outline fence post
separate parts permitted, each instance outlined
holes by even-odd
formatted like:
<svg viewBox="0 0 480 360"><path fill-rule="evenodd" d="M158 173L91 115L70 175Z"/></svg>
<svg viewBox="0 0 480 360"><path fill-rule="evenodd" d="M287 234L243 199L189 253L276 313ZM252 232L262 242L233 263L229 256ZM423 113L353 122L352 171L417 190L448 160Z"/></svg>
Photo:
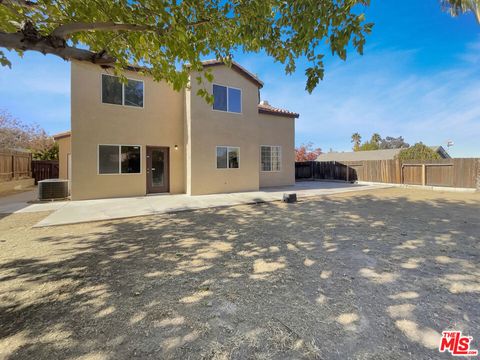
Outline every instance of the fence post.
<svg viewBox="0 0 480 360"><path fill-rule="evenodd" d="M16 155L12 154L12 180L15 180L15 156Z"/></svg>
<svg viewBox="0 0 480 360"><path fill-rule="evenodd" d="M477 191L480 191L480 159L478 159L477 161L477 165L476 182L476 187Z"/></svg>
<svg viewBox="0 0 480 360"><path fill-rule="evenodd" d="M422 185L425 186L426 184L426 165L424 164L422 164Z"/></svg>
<svg viewBox="0 0 480 360"><path fill-rule="evenodd" d="M33 158L32 153L29 153L28 167L26 168L28 168L28 172L27 176L31 178L32 176L33 178L32 167L32 162Z"/></svg>
<svg viewBox="0 0 480 360"><path fill-rule="evenodd" d="M402 182L402 167L399 159L396 159L395 164L395 172L396 178L395 176L395 181L397 184L401 184Z"/></svg>

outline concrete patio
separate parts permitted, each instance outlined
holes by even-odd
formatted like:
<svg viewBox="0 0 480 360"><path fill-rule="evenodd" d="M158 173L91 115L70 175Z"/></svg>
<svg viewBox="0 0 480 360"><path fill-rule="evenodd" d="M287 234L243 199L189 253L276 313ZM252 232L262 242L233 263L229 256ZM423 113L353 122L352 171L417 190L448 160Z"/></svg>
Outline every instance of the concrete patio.
<svg viewBox="0 0 480 360"><path fill-rule="evenodd" d="M35 193L27 193L15 195L16 198L9 202L5 197L0 203L0 213L15 213L30 212L53 211L51 214L35 225L35 227L40 227L125 218L148 215L192 210L246 204L276 201L281 200L284 193L296 193L298 198L302 198L339 193L389 187L378 185L364 185L335 182L300 182L293 186L285 187L266 188L253 192L231 193L196 196L191 196L183 194L175 195L164 194L139 197L73 201L62 201L30 204L26 201L35 199Z"/></svg>

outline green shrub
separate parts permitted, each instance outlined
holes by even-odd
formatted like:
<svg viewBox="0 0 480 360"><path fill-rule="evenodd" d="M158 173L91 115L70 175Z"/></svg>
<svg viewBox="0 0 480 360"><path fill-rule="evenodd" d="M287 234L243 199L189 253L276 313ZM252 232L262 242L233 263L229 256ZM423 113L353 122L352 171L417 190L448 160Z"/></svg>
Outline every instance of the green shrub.
<svg viewBox="0 0 480 360"><path fill-rule="evenodd" d="M420 142L408 148L402 150L397 156L398 159L403 160L432 160L441 159L440 155L429 147Z"/></svg>

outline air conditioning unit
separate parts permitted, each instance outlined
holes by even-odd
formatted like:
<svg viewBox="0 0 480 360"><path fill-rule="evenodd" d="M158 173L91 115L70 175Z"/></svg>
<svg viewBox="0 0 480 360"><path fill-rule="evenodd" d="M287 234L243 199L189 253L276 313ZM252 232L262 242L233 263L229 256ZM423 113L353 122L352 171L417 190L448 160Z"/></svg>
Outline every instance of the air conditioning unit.
<svg viewBox="0 0 480 360"><path fill-rule="evenodd" d="M50 200L65 199L68 197L69 189L69 181L61 179L48 179L46 180L42 180L38 182L38 196L39 200Z"/></svg>

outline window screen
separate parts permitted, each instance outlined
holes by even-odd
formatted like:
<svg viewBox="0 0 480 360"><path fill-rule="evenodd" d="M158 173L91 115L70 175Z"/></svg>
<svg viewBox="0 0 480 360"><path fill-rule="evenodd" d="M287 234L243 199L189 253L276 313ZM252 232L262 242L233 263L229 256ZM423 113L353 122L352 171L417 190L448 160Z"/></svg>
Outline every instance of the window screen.
<svg viewBox="0 0 480 360"><path fill-rule="evenodd" d="M125 85L124 94L125 98L124 101L124 105L132 106L143 107L143 82L129 79Z"/></svg>
<svg viewBox="0 0 480 360"><path fill-rule="evenodd" d="M241 90L232 88L228 88L228 111L231 112L241 113Z"/></svg>
<svg viewBox="0 0 480 360"><path fill-rule="evenodd" d="M281 150L280 146L272 146L271 149L271 170L274 171L280 171L281 163Z"/></svg>
<svg viewBox="0 0 480 360"><path fill-rule="evenodd" d="M261 171L281 171L281 146L261 146Z"/></svg>
<svg viewBox="0 0 480 360"><path fill-rule="evenodd" d="M261 170L264 171L271 171L271 147L267 146L262 146L261 149Z"/></svg>
<svg viewBox="0 0 480 360"><path fill-rule="evenodd" d="M99 153L98 160L99 158L99 174L115 174L119 173L119 147L116 145L99 145L98 149Z"/></svg>
<svg viewBox="0 0 480 360"><path fill-rule="evenodd" d="M102 102L112 104L122 105L122 84L118 78L118 77L102 74Z"/></svg>
<svg viewBox="0 0 480 360"><path fill-rule="evenodd" d="M227 147L217 147L217 167L218 169L227 168L228 164L227 151L228 153Z"/></svg>
<svg viewBox="0 0 480 360"><path fill-rule="evenodd" d="M218 110L227 111L227 87L213 84L213 92L214 100L213 109Z"/></svg>

